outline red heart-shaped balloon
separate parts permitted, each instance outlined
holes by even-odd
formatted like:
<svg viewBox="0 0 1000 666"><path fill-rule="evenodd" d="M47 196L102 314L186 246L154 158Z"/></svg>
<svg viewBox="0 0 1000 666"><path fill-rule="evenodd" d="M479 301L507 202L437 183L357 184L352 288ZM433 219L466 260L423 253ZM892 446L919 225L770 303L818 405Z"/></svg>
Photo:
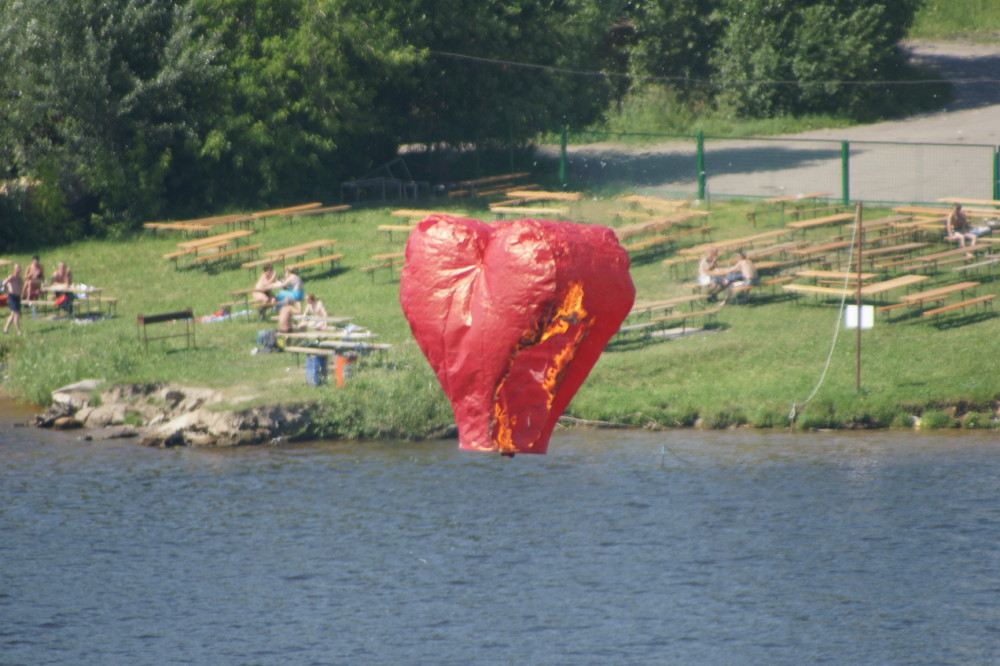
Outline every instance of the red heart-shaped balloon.
<svg viewBox="0 0 1000 666"><path fill-rule="evenodd" d="M477 220L435 215L423 220L409 236L400 287L400 302L415 338L452 404L462 449L544 453L556 422L631 309L636 293L629 274L629 258L610 229L601 226L527 219L486 224Z"/></svg>

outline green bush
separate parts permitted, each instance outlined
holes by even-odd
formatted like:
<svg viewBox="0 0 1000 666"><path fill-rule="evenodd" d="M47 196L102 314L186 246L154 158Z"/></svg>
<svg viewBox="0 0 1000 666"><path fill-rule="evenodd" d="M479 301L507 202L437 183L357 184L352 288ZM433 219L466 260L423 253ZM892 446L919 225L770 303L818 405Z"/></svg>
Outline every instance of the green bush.
<svg viewBox="0 0 1000 666"><path fill-rule="evenodd" d="M328 438L369 439L418 439L441 431L454 421L450 407L436 379L427 367L406 368L368 367L360 366L355 375L346 379L343 389L330 384L320 394L312 422L317 436Z"/></svg>
<svg viewBox="0 0 1000 666"><path fill-rule="evenodd" d="M941 429L959 427L959 422L949 412L942 410L926 410L921 418L921 427L925 429Z"/></svg>

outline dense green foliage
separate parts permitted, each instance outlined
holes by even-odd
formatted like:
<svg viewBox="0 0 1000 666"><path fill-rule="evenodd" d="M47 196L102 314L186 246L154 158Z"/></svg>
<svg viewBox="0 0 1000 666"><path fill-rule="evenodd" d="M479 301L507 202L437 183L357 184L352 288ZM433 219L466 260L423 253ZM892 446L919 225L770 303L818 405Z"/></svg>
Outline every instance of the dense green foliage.
<svg viewBox="0 0 1000 666"><path fill-rule="evenodd" d="M629 100L648 99L654 85L685 106L684 122L693 125L710 112L740 118L762 118L805 113L864 119L907 107L887 88L870 82L906 76L895 47L913 20L917 0L888 0L875 4L852 0L402 0L53 0L49 3L0 0L0 176L16 195L0 197L0 243L28 248L62 239L124 231L146 219L187 217L265 203L278 205L307 198L334 202L340 181L361 176L392 158L401 144L517 149L565 124L574 129L599 125Z"/></svg>
<svg viewBox="0 0 1000 666"><path fill-rule="evenodd" d="M804 0L790 2L775 0L731 0L728 27L713 58L722 88L722 103L731 105L740 115L757 117L834 111L862 116L886 91L869 85L850 85L883 79L900 74L902 63L896 47L913 20L917 0L902 0L875 4L858 0L821 3Z"/></svg>

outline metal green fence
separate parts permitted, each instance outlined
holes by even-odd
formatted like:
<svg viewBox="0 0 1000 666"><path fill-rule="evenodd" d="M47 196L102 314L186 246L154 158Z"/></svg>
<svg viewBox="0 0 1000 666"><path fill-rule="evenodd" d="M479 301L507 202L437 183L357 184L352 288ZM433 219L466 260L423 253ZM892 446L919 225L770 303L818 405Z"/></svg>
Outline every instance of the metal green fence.
<svg viewBox="0 0 1000 666"><path fill-rule="evenodd" d="M1000 154L994 145L907 143L785 138L716 138L699 135L691 136L584 132L564 135L559 155L559 179L566 189L583 189L624 187L652 194L705 198L713 196L740 197L767 197L808 193L826 193L829 199L878 203L928 203L944 197L1000 199Z"/></svg>

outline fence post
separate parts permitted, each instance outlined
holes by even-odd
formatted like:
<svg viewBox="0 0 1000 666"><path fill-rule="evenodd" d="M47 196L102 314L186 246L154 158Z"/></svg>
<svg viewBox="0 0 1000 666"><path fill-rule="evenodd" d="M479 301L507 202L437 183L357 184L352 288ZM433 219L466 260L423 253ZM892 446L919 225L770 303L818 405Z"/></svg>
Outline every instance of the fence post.
<svg viewBox="0 0 1000 666"><path fill-rule="evenodd" d="M1000 200L1000 147L995 148L993 164L993 188L992 199L996 200Z"/></svg>
<svg viewBox="0 0 1000 666"><path fill-rule="evenodd" d="M696 135L696 162L698 185L698 199L705 200L705 190L706 180L704 152L704 135L702 130L697 130Z"/></svg>
<svg viewBox="0 0 1000 666"><path fill-rule="evenodd" d="M563 190L566 190L568 186L567 177L567 128L564 122L561 127L560 146L559 180Z"/></svg>
<svg viewBox="0 0 1000 666"><path fill-rule="evenodd" d="M842 178L842 204L845 206L849 205L850 199L850 175L849 158L850 150L848 141L844 140L841 144Z"/></svg>

